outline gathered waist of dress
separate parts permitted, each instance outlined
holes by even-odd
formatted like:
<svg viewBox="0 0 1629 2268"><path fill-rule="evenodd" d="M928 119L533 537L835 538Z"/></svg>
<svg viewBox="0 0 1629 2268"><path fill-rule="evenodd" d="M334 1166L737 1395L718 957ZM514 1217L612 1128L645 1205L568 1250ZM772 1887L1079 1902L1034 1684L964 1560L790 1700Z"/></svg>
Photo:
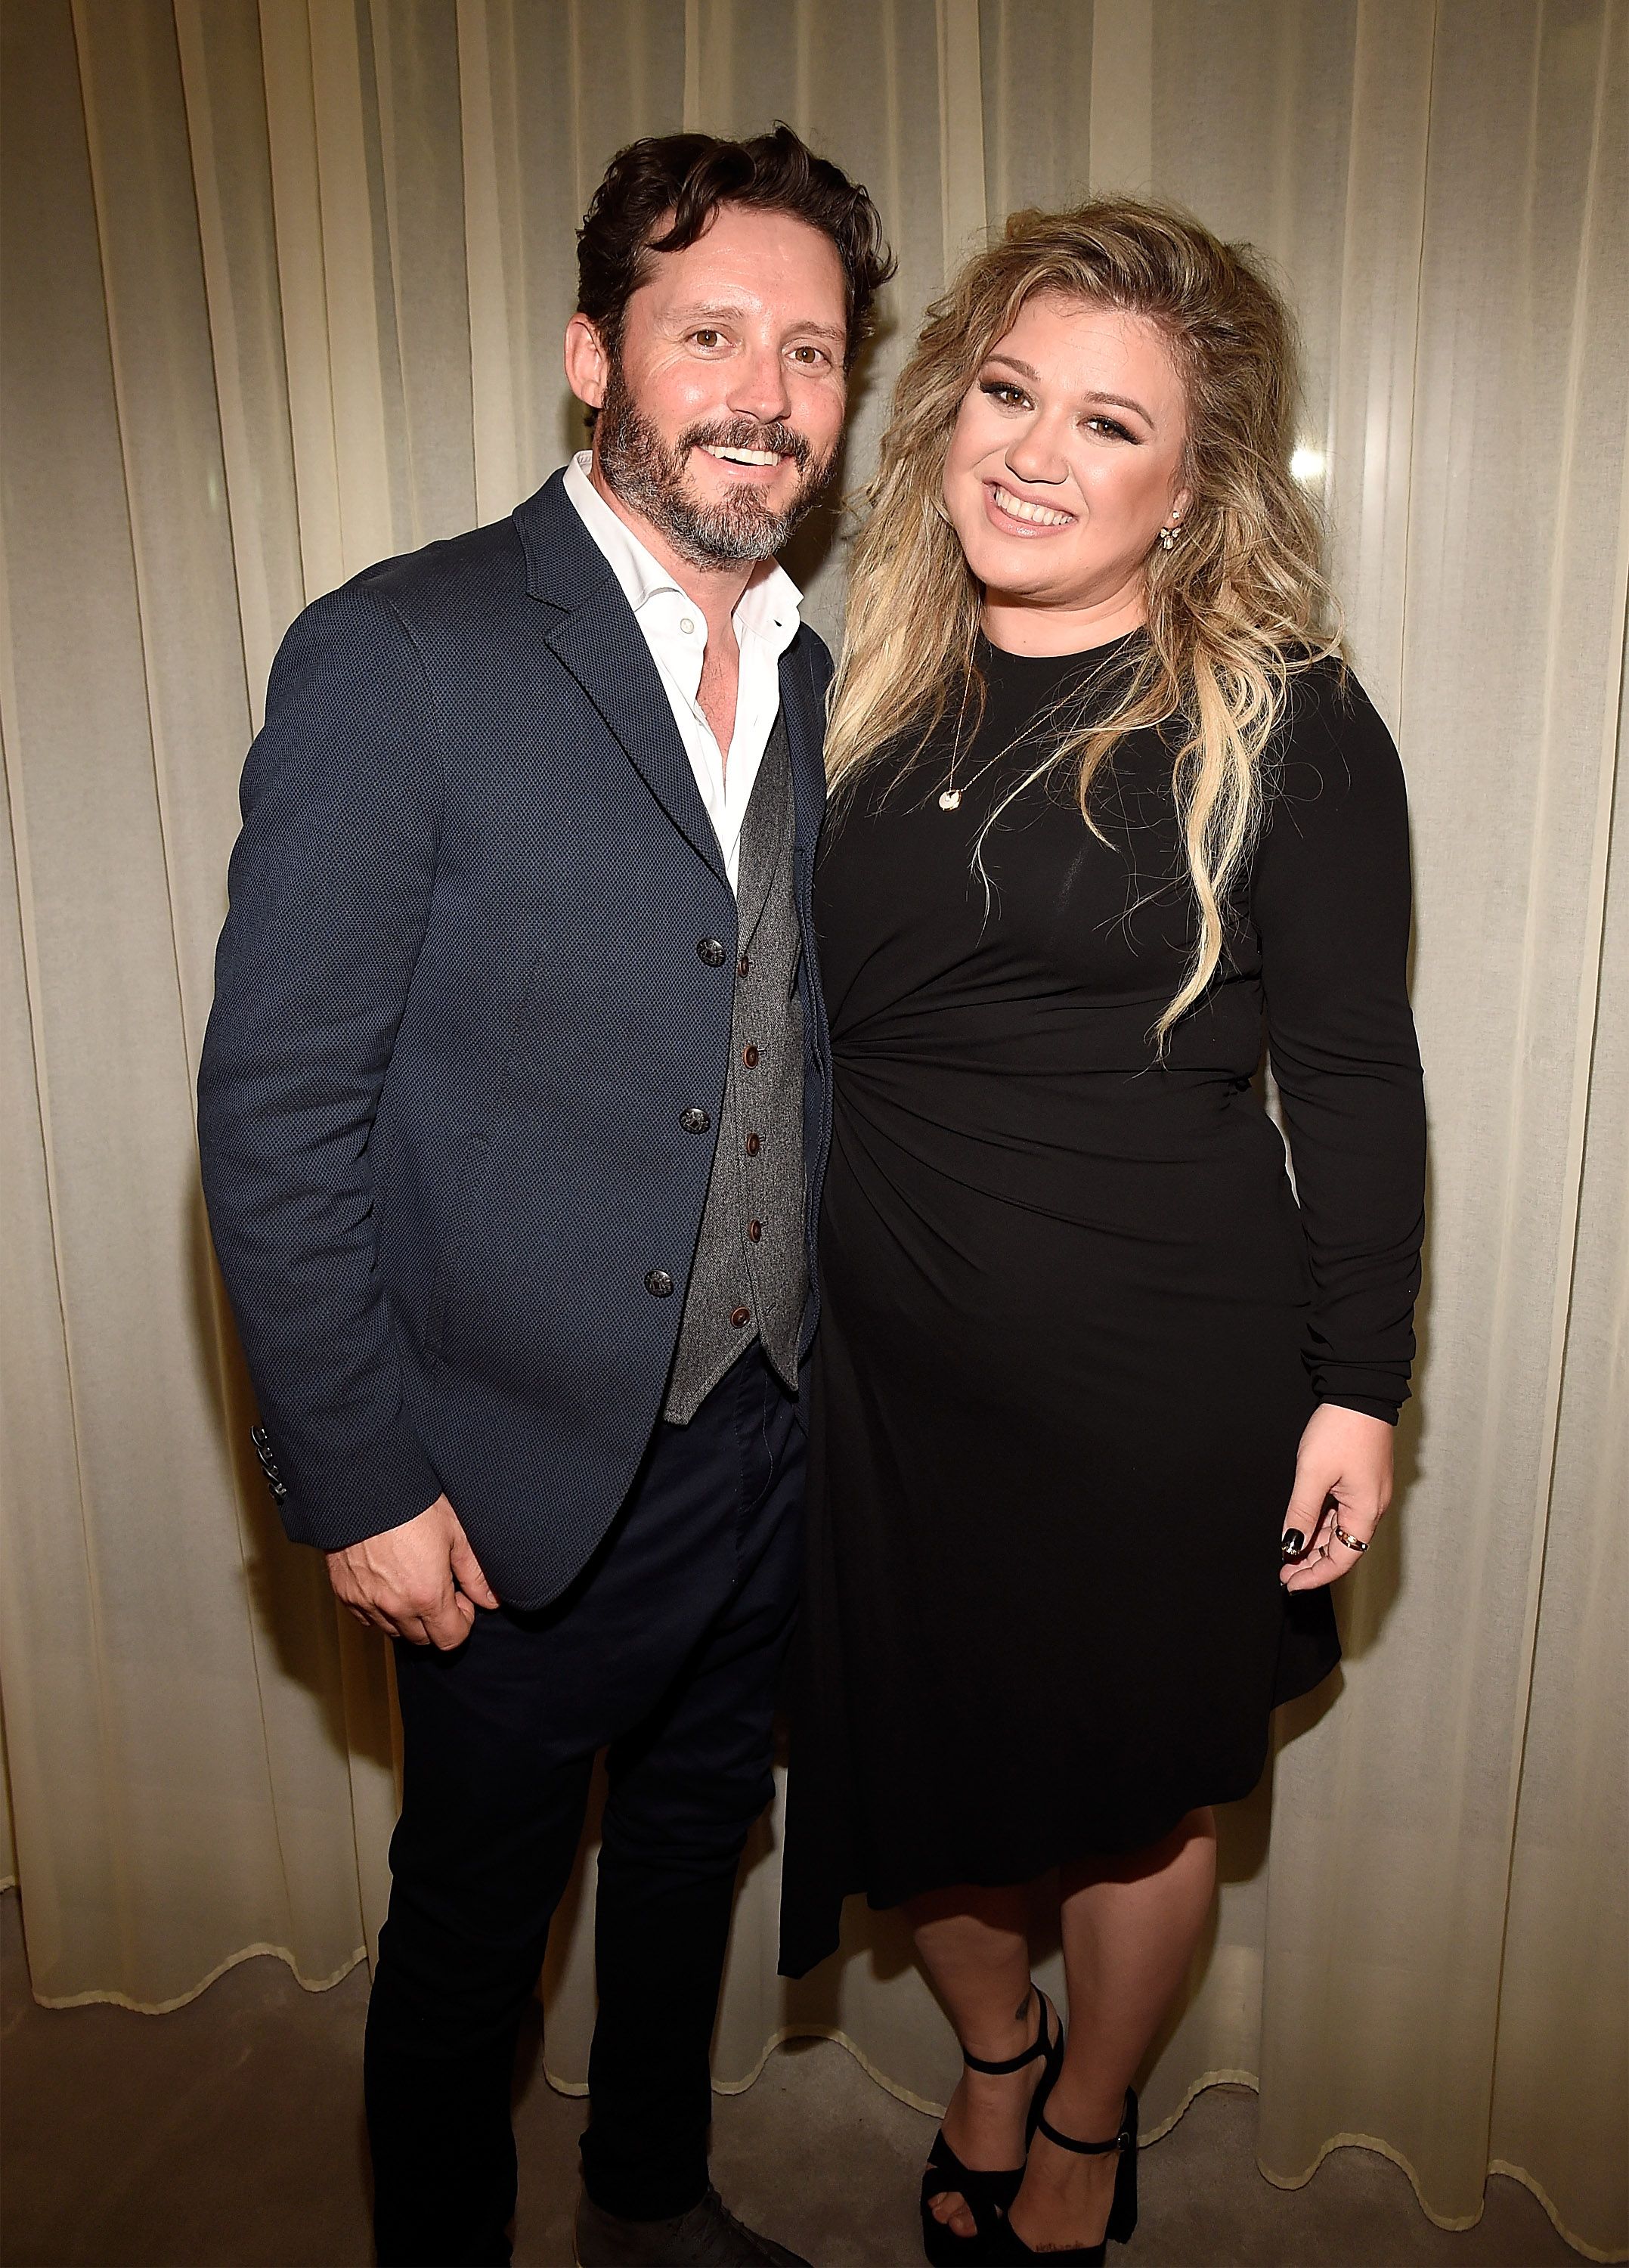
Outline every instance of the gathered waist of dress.
<svg viewBox="0 0 1629 2268"><path fill-rule="evenodd" d="M1052 1050L968 1051L917 1057L845 1051L833 1042L835 1106L873 1119L922 1119L939 1128L993 1136L1010 1131L1023 1139L1073 1147L1080 1129L1106 1116L1124 1122L1127 1141L1140 1149L1159 1128L1218 1130L1234 1119L1240 1096L1255 1116L1263 1115L1251 1086L1256 1064L1240 1051L1232 1064L1184 1064L1159 1062L1145 1049L1142 1061L1082 1062Z"/></svg>
<svg viewBox="0 0 1629 2268"><path fill-rule="evenodd" d="M858 1248L873 1251L878 1236L906 1244L932 1274L945 1252L984 1256L978 1270L1024 1278L1057 1269L1094 1283L1117 1268L1149 1289L1294 1300L1304 1296L1301 1240L1283 1142L1249 1082L1213 1073L1053 1071L1026 1076L970 1074L948 1066L875 1063L837 1065L832 1152L826 1182L826 1229L844 1251L856 1242L856 1221L868 1221Z"/></svg>
<svg viewBox="0 0 1629 2268"><path fill-rule="evenodd" d="M1059 1062L1023 1070L978 1061L837 1057L834 1065L834 1137L856 1166L862 1155L893 1178L888 1158L918 1175L1061 1217L1102 1217L1117 1206L1151 1205L1201 1226L1218 1207L1231 1211L1247 1189L1288 1198L1284 1145L1248 1074L1220 1070L1093 1069Z"/></svg>
<svg viewBox="0 0 1629 2268"><path fill-rule="evenodd" d="M1178 1077L1249 1079L1263 1052L1262 1003L1255 984L1235 981L1220 985L1168 1033L1161 1053L1155 1030L1169 995L1166 990L1084 1000L1074 991L1023 998L1021 1013L999 993L906 1005L860 1018L834 1014L830 1041L837 1070L868 1079L899 1072L926 1077L1030 1076L1135 1078L1165 1082Z"/></svg>

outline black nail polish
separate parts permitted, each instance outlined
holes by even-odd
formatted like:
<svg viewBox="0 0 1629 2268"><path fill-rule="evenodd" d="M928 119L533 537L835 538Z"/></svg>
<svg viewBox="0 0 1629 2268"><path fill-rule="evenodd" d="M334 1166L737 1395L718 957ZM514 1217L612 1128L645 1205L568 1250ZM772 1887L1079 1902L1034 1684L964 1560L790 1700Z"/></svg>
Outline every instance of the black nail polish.
<svg viewBox="0 0 1629 2268"><path fill-rule="evenodd" d="M1299 1529L1290 1528L1283 1533L1281 1539L1281 1558L1288 1560L1301 1556L1304 1552L1306 1541L1304 1535Z"/></svg>

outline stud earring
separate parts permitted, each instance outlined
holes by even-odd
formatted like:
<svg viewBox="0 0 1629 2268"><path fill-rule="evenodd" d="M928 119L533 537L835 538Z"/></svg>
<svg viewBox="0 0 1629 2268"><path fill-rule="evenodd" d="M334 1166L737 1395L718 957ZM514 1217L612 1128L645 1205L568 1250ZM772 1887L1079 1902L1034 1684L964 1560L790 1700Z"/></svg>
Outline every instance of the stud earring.
<svg viewBox="0 0 1629 2268"><path fill-rule="evenodd" d="M1175 548L1180 530L1180 520L1161 527L1159 532L1159 541L1161 549L1168 553Z"/></svg>

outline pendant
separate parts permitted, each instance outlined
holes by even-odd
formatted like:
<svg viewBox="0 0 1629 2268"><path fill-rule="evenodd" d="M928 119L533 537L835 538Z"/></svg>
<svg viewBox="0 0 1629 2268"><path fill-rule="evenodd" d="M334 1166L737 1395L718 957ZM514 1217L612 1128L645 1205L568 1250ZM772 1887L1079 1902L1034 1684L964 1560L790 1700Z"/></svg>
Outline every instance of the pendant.
<svg viewBox="0 0 1629 2268"><path fill-rule="evenodd" d="M938 798L940 809L947 812L954 811L958 808L962 799L960 791L953 788L947 788Z"/></svg>

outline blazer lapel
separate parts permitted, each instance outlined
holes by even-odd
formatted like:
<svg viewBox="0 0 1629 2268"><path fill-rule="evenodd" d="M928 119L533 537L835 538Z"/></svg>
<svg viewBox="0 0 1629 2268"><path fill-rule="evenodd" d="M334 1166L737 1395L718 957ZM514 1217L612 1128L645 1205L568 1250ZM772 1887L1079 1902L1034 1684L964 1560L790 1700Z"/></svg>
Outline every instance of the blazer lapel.
<svg viewBox="0 0 1629 2268"><path fill-rule="evenodd" d="M518 508L513 517L527 555L528 592L561 611L545 630L546 642L579 684L667 814L713 872L728 886L723 858L654 660L619 584L562 489L562 475L555 474L542 490Z"/></svg>
<svg viewBox="0 0 1629 2268"><path fill-rule="evenodd" d="M620 587L608 577L607 584L575 613L560 620L546 633L548 644L577 680L672 821L719 878L728 883L721 851L653 659Z"/></svg>

